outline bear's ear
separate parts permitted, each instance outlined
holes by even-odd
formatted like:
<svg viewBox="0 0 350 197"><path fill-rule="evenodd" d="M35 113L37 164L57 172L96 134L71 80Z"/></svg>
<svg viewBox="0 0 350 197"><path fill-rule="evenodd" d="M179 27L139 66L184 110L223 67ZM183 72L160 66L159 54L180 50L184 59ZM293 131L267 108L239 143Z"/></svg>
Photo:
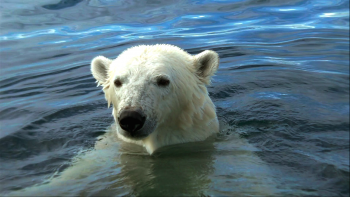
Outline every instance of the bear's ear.
<svg viewBox="0 0 350 197"><path fill-rule="evenodd" d="M208 84L210 84L211 75L212 77L217 70L219 63L219 57L217 53L213 51L209 50L206 50L194 56L195 60L196 58L195 65L196 63L195 67L197 75L202 82L208 85Z"/></svg>
<svg viewBox="0 0 350 197"><path fill-rule="evenodd" d="M108 73L109 67L112 62L113 61L103 56L98 56L94 58L91 63L91 70L92 74L97 81L98 85L102 84L106 82L108 77Z"/></svg>

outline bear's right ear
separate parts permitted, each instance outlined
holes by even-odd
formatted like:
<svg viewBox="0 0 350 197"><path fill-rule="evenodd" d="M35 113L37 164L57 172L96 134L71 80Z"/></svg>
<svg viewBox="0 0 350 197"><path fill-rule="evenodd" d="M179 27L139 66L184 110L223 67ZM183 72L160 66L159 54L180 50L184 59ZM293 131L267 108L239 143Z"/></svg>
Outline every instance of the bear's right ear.
<svg viewBox="0 0 350 197"><path fill-rule="evenodd" d="M98 56L94 58L91 63L91 70L92 74L97 81L98 85L104 84L107 80L109 67L112 62L113 61L103 56Z"/></svg>
<svg viewBox="0 0 350 197"><path fill-rule="evenodd" d="M197 75L202 82L208 85L209 83L210 85L211 78L217 70L219 65L219 55L215 52L210 50L206 50L194 56L196 61L195 64L196 64L195 67Z"/></svg>

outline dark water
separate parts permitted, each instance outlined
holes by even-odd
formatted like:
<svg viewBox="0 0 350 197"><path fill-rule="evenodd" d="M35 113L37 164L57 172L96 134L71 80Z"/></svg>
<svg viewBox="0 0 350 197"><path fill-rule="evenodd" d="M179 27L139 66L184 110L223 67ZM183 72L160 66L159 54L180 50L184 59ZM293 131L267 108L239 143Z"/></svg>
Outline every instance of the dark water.
<svg viewBox="0 0 350 197"><path fill-rule="evenodd" d="M178 145L165 148L157 157L130 155L117 151L95 155L98 168L90 171L91 176L80 181L68 182L69 186L56 188L51 195L63 193L67 195L204 195L225 196L264 195L266 191L258 190L259 185L271 185L271 195L293 195L349 196L349 2L345 0L309 0L271 1L267 0L197 1L172 0L164 1L61 0L49 1L0 0L0 63L1 67L0 90L0 131L1 193L6 193L44 182L50 177L58 175L69 166L74 156L93 147L97 137L104 134L113 121L102 92L96 85L90 73L89 63L94 56L101 55L114 58L122 51L129 47L141 44L167 43L176 45L194 54L209 48L219 53L221 61L219 70L209 91L216 106L219 118L224 127L221 134L215 137L214 141ZM133 145L127 149L139 152L143 152Z"/></svg>

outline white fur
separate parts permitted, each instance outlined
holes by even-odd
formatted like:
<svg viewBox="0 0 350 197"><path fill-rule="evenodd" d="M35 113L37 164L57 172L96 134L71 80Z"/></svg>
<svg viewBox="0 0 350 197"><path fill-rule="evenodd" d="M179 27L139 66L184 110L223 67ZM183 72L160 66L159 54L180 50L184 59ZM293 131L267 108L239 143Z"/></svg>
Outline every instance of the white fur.
<svg viewBox="0 0 350 197"><path fill-rule="evenodd" d="M123 129L117 124L117 129L118 137L122 140L144 146L150 154L160 147L173 144L203 140L219 130L215 107L208 95L205 85L210 84L210 79L217 69L219 60L217 54L212 51L205 51L197 55L193 56L175 46L169 45L154 45L150 46L142 45L141 46L133 47L120 54L116 59L110 60L102 56L95 57L91 64L91 71L98 84L102 85L108 105L113 104L113 115L116 122L121 111L127 107L141 107L144 111L147 117L147 121L148 129L151 134L142 139L138 140L125 137L119 132ZM165 87L156 86L156 77L164 76L170 80L169 86ZM116 87L113 82L118 79L122 82L122 87Z"/></svg>

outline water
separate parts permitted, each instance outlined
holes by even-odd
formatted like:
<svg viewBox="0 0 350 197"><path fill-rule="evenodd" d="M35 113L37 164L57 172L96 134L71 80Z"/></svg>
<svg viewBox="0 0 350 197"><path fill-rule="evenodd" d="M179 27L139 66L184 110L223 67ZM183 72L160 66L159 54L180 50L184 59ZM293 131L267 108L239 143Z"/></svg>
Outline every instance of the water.
<svg viewBox="0 0 350 197"><path fill-rule="evenodd" d="M0 101L1 194L12 192L44 182L50 178L74 174L74 168L67 168L74 160L75 156L95 158L93 168L88 171L85 177L51 187L50 195L213 195L217 196L272 195L349 196L349 2L345 0L313 0L271 1L267 0L197 1L149 1L74 0L48 1L0 0L0 62L1 68L0 91ZM220 67L209 89L210 95L215 104L222 127L220 134L204 142L177 145L163 148L154 156L145 155L143 149L134 145L119 143L98 152L85 151L93 148L97 137L105 133L113 121L102 92L96 85L90 73L89 64L92 58L98 55L114 58L122 51L131 46L157 43L175 44L193 54L209 49L219 52L221 60Z"/></svg>

